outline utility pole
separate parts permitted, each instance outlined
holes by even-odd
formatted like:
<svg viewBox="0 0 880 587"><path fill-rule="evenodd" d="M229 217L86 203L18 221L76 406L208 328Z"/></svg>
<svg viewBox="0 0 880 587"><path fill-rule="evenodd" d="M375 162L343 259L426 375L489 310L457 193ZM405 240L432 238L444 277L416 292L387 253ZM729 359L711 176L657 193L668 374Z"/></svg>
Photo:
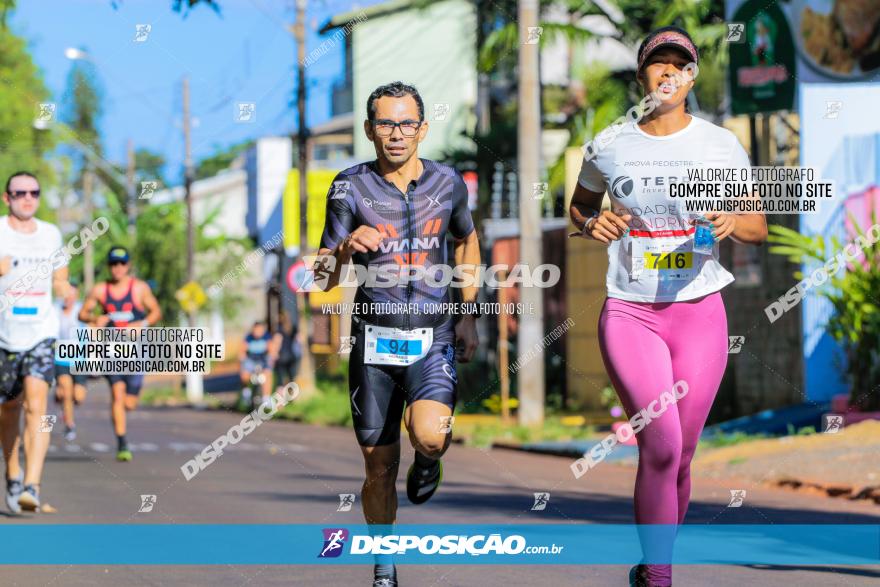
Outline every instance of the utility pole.
<svg viewBox="0 0 880 587"><path fill-rule="evenodd" d="M134 245L135 235L136 209L135 168L135 157L133 143L132 139L128 139L127 144L127 172L126 176L127 184L127 189L128 233L131 245Z"/></svg>
<svg viewBox="0 0 880 587"><path fill-rule="evenodd" d="M184 76L182 82L182 95L184 155L184 183L187 218L187 253L186 262L187 282L194 282L194 242L195 238L194 229L192 197L191 189L193 180L193 165L191 151L190 96L188 76ZM189 313L190 327L194 326L194 315Z"/></svg>
<svg viewBox="0 0 880 587"><path fill-rule="evenodd" d="M89 226L92 222L93 209L92 200L92 180L93 178L87 157L83 173L83 205L85 216L85 224ZM86 292L91 292L94 286L95 275L94 254L94 249L90 240L84 248L84 284Z"/></svg>
<svg viewBox="0 0 880 587"><path fill-rule="evenodd" d="M296 20L293 27L297 54L297 99L298 121L297 141L300 203L300 257L303 258L309 252L307 215L308 205L307 175L308 171L308 130L306 118L306 88L305 65L306 54L305 37L305 20L306 0L296 0ZM297 299L299 326L298 330L305 338L300 366L299 380L302 392L308 394L315 389L314 361L311 352L307 316L307 292L296 294Z"/></svg>
<svg viewBox="0 0 880 587"><path fill-rule="evenodd" d="M186 209L187 239L187 258L186 262L187 278L187 283L193 283L195 279L194 267L195 245L195 233L193 213L192 186L194 174L191 147L191 122L189 77L184 75L182 82L182 98L184 154L184 182ZM185 376L187 401L194 405L200 405L203 401L203 379L201 373L187 372ZM191 310L188 314L188 325L191 329L196 326L195 311Z"/></svg>
<svg viewBox="0 0 880 587"><path fill-rule="evenodd" d="M520 176L519 186L520 260L531 271L542 263L542 238L540 201L534 199L535 184L539 182L541 129L539 62L539 44L530 33L538 26L539 12L538 0L518 0L519 37L518 130L518 165ZM518 354L535 353L527 368L517 370L519 398L518 422L525 426L538 426L543 423L545 395L543 337L543 292L541 288L521 286L521 299L526 309L519 317L518 340Z"/></svg>

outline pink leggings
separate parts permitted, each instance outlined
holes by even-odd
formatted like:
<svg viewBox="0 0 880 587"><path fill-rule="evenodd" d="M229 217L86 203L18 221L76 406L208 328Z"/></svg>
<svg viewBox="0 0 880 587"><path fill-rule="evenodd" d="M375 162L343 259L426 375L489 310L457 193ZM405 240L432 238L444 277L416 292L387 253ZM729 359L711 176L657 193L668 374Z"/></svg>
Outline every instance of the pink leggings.
<svg viewBox="0 0 880 587"><path fill-rule="evenodd" d="M672 389L673 383L683 380L687 383L688 393L676 403L670 404L663 414L646 425L636 436L639 449L639 461L634 493L636 523L640 525L658 524L674 525L683 523L690 498L690 464L707 417L715 397L727 363L728 336L725 309L720 293L716 292L700 298L681 302L661 303L632 302L611 298L606 299L599 321L600 346L605 367L629 418ZM671 565L647 565L651 585L671 585Z"/></svg>

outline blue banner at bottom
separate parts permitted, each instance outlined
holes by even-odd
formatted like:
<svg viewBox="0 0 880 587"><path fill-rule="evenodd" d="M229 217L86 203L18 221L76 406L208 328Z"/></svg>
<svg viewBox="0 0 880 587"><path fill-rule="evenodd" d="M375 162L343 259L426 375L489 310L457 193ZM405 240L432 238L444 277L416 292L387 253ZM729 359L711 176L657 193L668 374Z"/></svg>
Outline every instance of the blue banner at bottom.
<svg viewBox="0 0 880 587"><path fill-rule="evenodd" d="M161 524L114 525L0 524L0 541L8 547L0 550L0 564L39 565L235 565L372 564L377 556L391 557L396 564L421 564L630 565L641 561L655 564L852 565L880 565L880 525L713 525L655 526L580 524L462 525L405 525L385 526ZM241 544L264 544L264 549L241 548ZM65 545L58 549L46 545Z"/></svg>

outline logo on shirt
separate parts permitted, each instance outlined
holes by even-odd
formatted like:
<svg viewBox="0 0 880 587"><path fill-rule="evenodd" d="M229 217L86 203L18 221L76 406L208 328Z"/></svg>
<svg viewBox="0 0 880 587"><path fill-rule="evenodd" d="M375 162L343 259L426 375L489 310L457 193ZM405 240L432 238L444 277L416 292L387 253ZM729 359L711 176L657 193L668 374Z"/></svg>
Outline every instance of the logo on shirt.
<svg viewBox="0 0 880 587"><path fill-rule="evenodd" d="M634 182L632 178L624 175L625 176L619 176L612 181L611 190L610 190L613 196L619 199L622 199L628 196L632 193L634 186Z"/></svg>
<svg viewBox="0 0 880 587"><path fill-rule="evenodd" d="M380 249L383 253L405 253L402 255L395 255L396 262L400 265L423 265L427 258L427 253L415 253L411 251L422 251L439 248L441 244L439 236L424 236L439 233L442 222L439 218L428 220L423 229L423 237L410 239L404 238L399 238L399 234L393 224L380 224L375 226L384 239L379 245Z"/></svg>
<svg viewBox="0 0 880 587"><path fill-rule="evenodd" d="M341 199L345 199L346 195L350 188L350 181L336 181L332 183L329 199L334 200Z"/></svg>
<svg viewBox="0 0 880 587"><path fill-rule="evenodd" d="M395 205L389 202L382 200L376 200L369 198L364 197L362 200L363 203L367 208L379 210L395 210Z"/></svg>

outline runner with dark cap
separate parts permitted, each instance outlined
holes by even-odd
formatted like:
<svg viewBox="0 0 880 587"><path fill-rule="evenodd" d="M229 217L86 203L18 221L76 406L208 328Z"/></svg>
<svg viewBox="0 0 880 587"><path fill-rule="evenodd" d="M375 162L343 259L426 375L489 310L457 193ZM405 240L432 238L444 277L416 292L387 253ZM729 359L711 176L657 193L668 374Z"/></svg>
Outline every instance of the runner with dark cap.
<svg viewBox="0 0 880 587"><path fill-rule="evenodd" d="M96 327L116 327L141 328L155 325L161 318L161 311L158 303L147 283L130 275L130 255L124 247L112 247L108 255L108 263L111 279L97 284L89 294L80 313L80 320ZM118 444L117 461L129 461L133 458L126 439L126 411L134 410L138 403L138 398L143 382L144 374L114 375L107 375L111 388L111 417ZM93 311L99 304L104 314L94 316Z"/></svg>

